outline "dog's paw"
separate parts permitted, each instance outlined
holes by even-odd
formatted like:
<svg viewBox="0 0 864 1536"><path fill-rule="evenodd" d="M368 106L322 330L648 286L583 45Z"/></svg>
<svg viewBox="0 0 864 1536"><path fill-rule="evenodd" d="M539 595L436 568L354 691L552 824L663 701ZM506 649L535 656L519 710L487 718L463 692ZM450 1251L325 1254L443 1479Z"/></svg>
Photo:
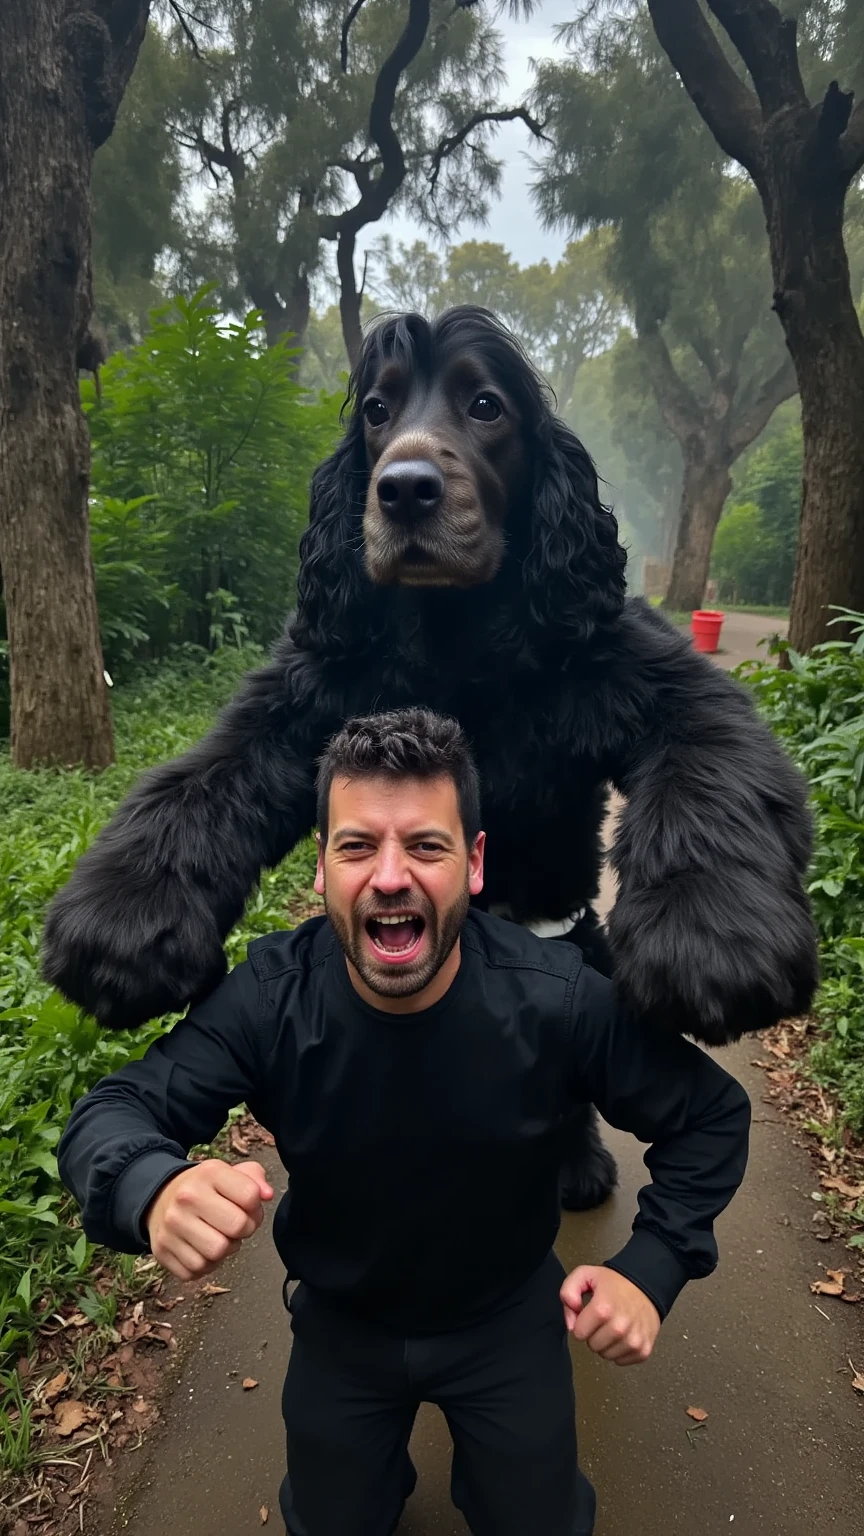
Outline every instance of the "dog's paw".
<svg viewBox="0 0 864 1536"><path fill-rule="evenodd" d="M772 888L748 871L741 871L738 880L713 873L676 877L667 886L641 890L623 890L608 922L619 993L635 1011L663 1026L692 1035L710 1045L722 1045L807 1010L818 982L816 934L806 900L798 888Z"/></svg>
<svg viewBox="0 0 864 1536"><path fill-rule="evenodd" d="M69 999L85 1009L107 1028L135 1028L150 1019L182 1010L191 999L207 994L226 972L227 963L212 915L182 897L173 902L163 880L158 891L144 887L126 888L113 899L81 863L71 882L59 893L49 909L43 937L43 975Z"/></svg>
<svg viewBox="0 0 864 1536"><path fill-rule="evenodd" d="M561 1207L569 1211L581 1211L593 1209L604 1203L618 1183L618 1169L614 1158L607 1148L598 1141L588 1149L585 1157L578 1162L565 1164L561 1170L559 1187Z"/></svg>

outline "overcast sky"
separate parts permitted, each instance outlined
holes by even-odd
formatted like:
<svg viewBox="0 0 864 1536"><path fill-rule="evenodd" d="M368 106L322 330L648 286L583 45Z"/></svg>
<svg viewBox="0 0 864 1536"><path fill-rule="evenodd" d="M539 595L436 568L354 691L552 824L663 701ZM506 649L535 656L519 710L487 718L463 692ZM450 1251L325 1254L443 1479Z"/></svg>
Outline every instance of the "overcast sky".
<svg viewBox="0 0 864 1536"><path fill-rule="evenodd" d="M487 224L463 222L452 238L457 243L469 239L484 239L502 243L522 266L546 257L554 263L562 253L567 236L558 230L544 232L535 213L529 191L532 178L531 162L528 150L532 140L524 123L502 123L493 142L493 153L504 162L500 199L492 204ZM529 21L514 21L505 13L497 22L504 43L504 62L509 81L500 94L502 105L519 105L533 79L529 61L556 53L553 30L556 24L574 19L575 0L544 0ZM385 229L396 240L407 242L420 238L435 243L429 233L407 219L388 217L361 233L357 246L364 249L364 237L372 244Z"/></svg>

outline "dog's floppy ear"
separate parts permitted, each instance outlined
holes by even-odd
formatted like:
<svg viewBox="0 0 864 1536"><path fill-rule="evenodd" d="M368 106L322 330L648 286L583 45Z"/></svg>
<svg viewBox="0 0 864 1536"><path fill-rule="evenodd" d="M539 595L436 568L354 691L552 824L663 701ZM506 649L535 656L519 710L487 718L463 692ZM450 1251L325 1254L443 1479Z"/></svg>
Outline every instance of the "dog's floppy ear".
<svg viewBox="0 0 864 1536"><path fill-rule="evenodd" d="M349 652L357 646L363 626L362 615L371 602L371 586L363 565L362 521L368 476L362 421L356 414L351 417L345 436L331 457L317 468L311 482L310 521L299 542L300 563L297 585L297 612L289 630L298 647L335 654Z"/></svg>
<svg viewBox="0 0 864 1536"><path fill-rule="evenodd" d="M523 566L523 582L533 625L553 638L572 643L587 640L597 627L615 621L624 602L626 553L618 541L617 521L612 511L601 504L594 465L576 435L560 420L548 414L538 424L534 446L537 454L530 533L531 545Z"/></svg>

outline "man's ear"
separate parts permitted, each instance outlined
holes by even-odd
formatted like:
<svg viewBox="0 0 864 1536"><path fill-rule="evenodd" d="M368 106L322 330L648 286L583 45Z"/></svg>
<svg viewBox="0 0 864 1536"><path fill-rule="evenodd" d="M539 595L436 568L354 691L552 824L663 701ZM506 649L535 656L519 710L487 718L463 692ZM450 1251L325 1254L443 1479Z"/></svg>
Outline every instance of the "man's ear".
<svg viewBox="0 0 864 1536"><path fill-rule="evenodd" d="M320 833L316 831L315 836L317 847L317 862L316 873L314 883L314 889L317 894L323 895L325 890L324 869L324 861L325 845L321 838Z"/></svg>
<svg viewBox="0 0 864 1536"><path fill-rule="evenodd" d="M486 834L481 831L478 835L469 851L468 859L469 865L469 891L472 896L477 896L482 892L484 883L484 858Z"/></svg>

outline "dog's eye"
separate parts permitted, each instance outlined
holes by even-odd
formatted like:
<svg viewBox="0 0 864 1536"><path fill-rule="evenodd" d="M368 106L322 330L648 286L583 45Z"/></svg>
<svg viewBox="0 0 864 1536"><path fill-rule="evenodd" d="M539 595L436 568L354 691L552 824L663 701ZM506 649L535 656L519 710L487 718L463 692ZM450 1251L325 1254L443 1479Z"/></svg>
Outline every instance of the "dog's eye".
<svg viewBox="0 0 864 1536"><path fill-rule="evenodd" d="M502 408L498 400L492 394L482 393L474 400L469 410L469 415L478 420L490 422L499 418L502 413Z"/></svg>
<svg viewBox="0 0 864 1536"><path fill-rule="evenodd" d="M364 403L363 410L366 421L373 427L379 426L388 420L390 414L385 404L379 399L374 398L368 400Z"/></svg>

